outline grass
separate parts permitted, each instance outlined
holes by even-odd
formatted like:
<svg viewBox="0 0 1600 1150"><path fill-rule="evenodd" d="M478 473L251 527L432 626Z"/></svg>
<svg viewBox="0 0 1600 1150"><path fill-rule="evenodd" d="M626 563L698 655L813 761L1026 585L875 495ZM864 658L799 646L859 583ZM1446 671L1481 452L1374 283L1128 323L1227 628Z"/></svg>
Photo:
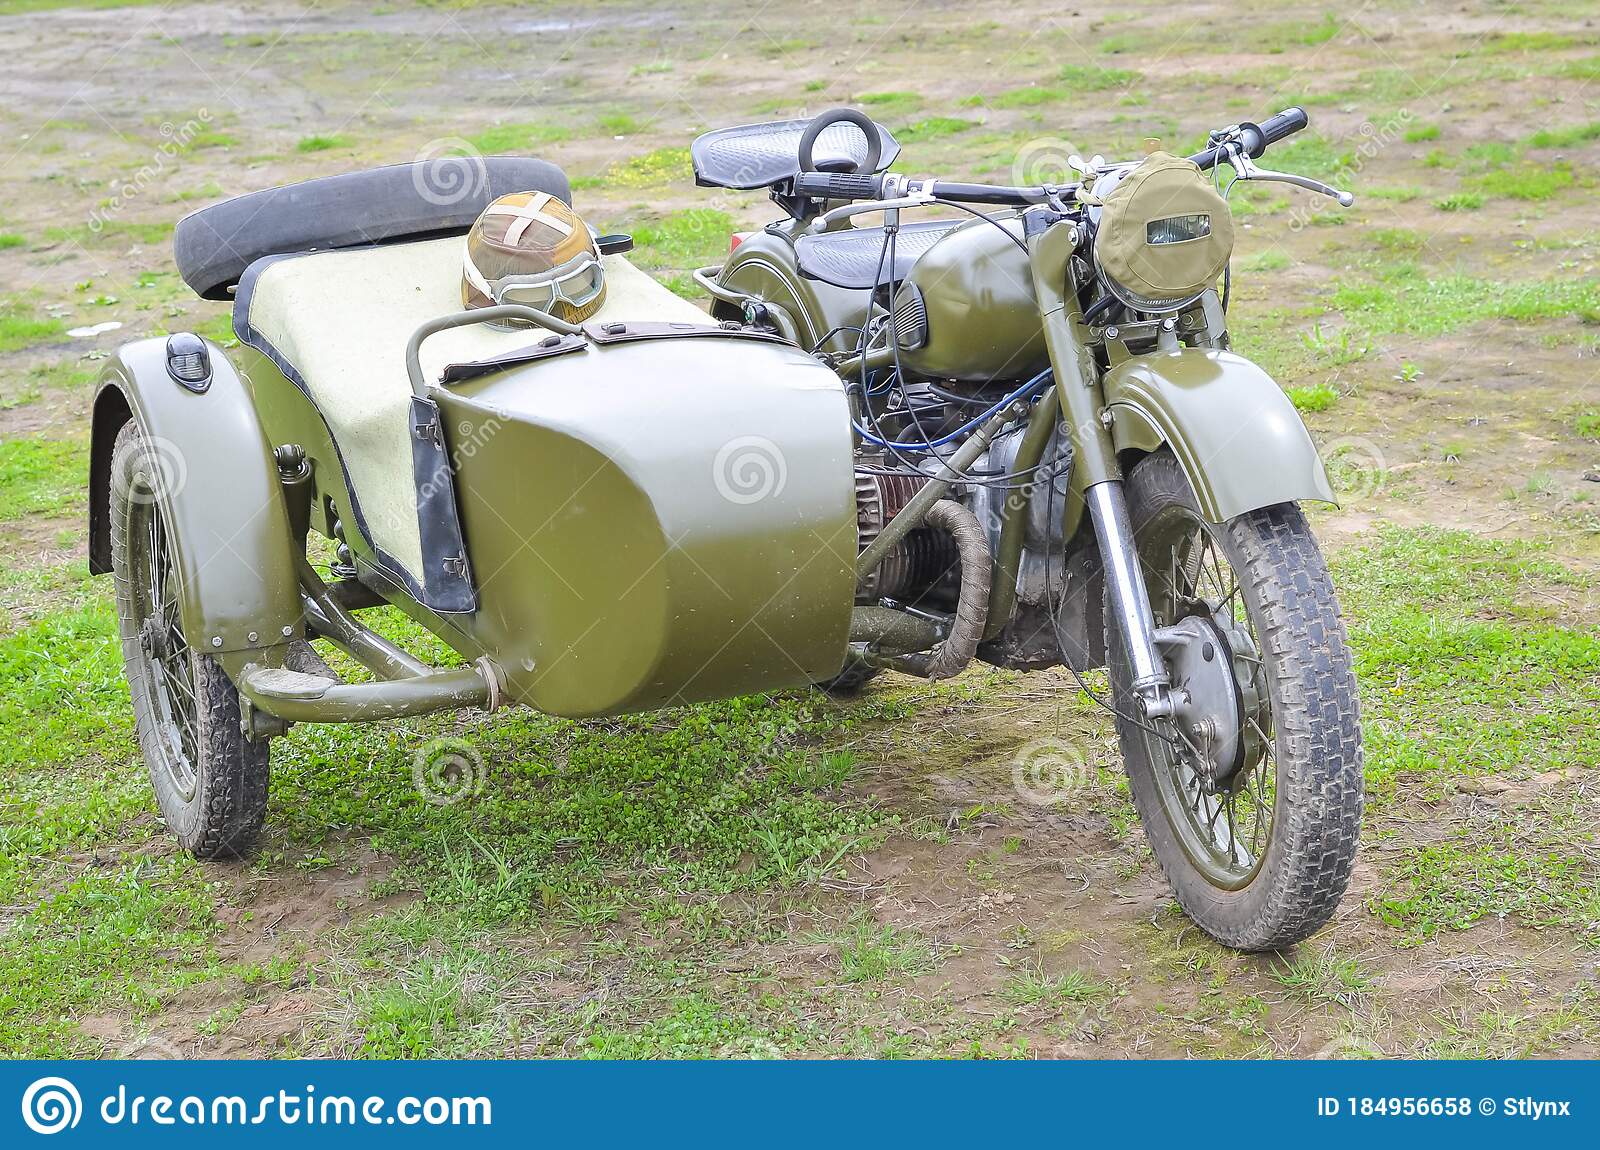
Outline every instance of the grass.
<svg viewBox="0 0 1600 1150"><path fill-rule="evenodd" d="M498 124L465 138L467 143L483 154L497 154L522 152L544 145L563 141L570 138L571 131L563 126L539 123L509 123Z"/></svg>
<svg viewBox="0 0 1600 1150"><path fill-rule="evenodd" d="M1003 110L1034 107L1060 102L1068 97L1069 91L1061 88L1032 85L1001 92L988 97L974 96L962 101L965 106L987 106Z"/></svg>
<svg viewBox="0 0 1600 1150"><path fill-rule="evenodd" d="M17 437L0 441L0 523L34 514L61 514L80 503L87 470L87 448L80 440L56 440L33 437Z"/></svg>
<svg viewBox="0 0 1600 1150"><path fill-rule="evenodd" d="M1568 148L1600 139L1600 121L1591 121L1586 123L1558 128L1541 129L1530 136L1527 142L1529 147L1539 149L1551 149Z"/></svg>
<svg viewBox="0 0 1600 1150"><path fill-rule="evenodd" d="M0 232L0 250L5 250L25 246L28 242L24 236L16 233Z"/></svg>
<svg viewBox="0 0 1600 1150"><path fill-rule="evenodd" d="M1350 322L1373 334L1441 335L1483 320L1500 319L1524 321L1563 318L1600 308L1600 282L1580 279L1556 279L1522 282L1500 279L1485 279L1461 274L1430 276L1411 264L1397 263L1382 271L1382 278L1339 281L1330 302Z"/></svg>
<svg viewBox="0 0 1600 1150"><path fill-rule="evenodd" d="M0 297L0 352L14 351L41 343L59 340L68 325L54 316L39 316L25 298L18 296Z"/></svg>
<svg viewBox="0 0 1600 1150"><path fill-rule="evenodd" d="M1106 1000L1111 990L1090 973L1076 969L1053 975L1046 975L1040 967L1036 966L1010 978L1001 990L1001 997L1010 1005L1034 1008L1058 1008L1069 1005L1097 1003Z"/></svg>
<svg viewBox="0 0 1600 1150"><path fill-rule="evenodd" d="M1327 1003L1353 1008L1364 1002L1373 990L1373 980L1364 971L1358 961L1352 958L1340 958L1331 948L1317 949L1306 947L1294 958L1278 961L1270 971L1270 977L1292 993L1314 1003Z"/></svg>
<svg viewBox="0 0 1600 1150"><path fill-rule="evenodd" d="M1442 132L1437 124L1418 124L1404 131L1403 139L1409 143L1416 143L1437 140Z"/></svg>
<svg viewBox="0 0 1600 1150"><path fill-rule="evenodd" d="M668 215L655 222L630 225L636 246L629 258L679 294L689 298L703 297L705 293L693 281L689 273L695 268L716 262L727 253L730 236L735 229L735 220L720 209L692 208Z"/></svg>
<svg viewBox="0 0 1600 1150"><path fill-rule="evenodd" d="M1488 540L1458 531L1385 529L1376 543L1339 559L1336 569L1352 628L1358 676L1366 686L1363 698L1369 781L1378 797L1394 794L1402 785L1413 795L1443 795L1454 779L1560 770L1600 762L1600 731L1580 718L1600 707L1600 638L1584 627L1568 625L1559 597L1586 583L1528 543Z"/></svg>
<svg viewBox="0 0 1600 1150"><path fill-rule="evenodd" d="M1457 192L1442 197L1434 202L1434 207L1441 211L1451 213L1467 211L1475 211L1481 208L1485 198L1478 193L1468 192Z"/></svg>
<svg viewBox="0 0 1600 1150"><path fill-rule="evenodd" d="M897 130L896 134L898 139L905 143L929 141L965 132L977 126L974 121L951 117L935 116L905 125Z"/></svg>
<svg viewBox="0 0 1600 1150"><path fill-rule="evenodd" d="M1093 66L1066 64L1058 70L1057 79L1072 88L1081 91L1103 91L1111 89L1128 87L1142 79L1141 74L1133 70Z"/></svg>
<svg viewBox="0 0 1600 1150"><path fill-rule="evenodd" d="M1512 168L1500 169L1487 172L1477 178L1476 184L1485 194L1520 201L1542 201L1553 197L1558 193L1574 186L1576 178L1570 166L1563 164L1548 166L1528 164Z"/></svg>
<svg viewBox="0 0 1600 1150"><path fill-rule="evenodd" d="M1307 386L1285 388L1285 392L1298 410L1310 413L1326 411L1336 403L1339 397L1338 389L1325 383L1318 383Z"/></svg>
<svg viewBox="0 0 1600 1150"><path fill-rule="evenodd" d="M919 936L892 926L863 919L856 924L850 932L835 941L840 977L845 983L878 982L894 977L911 976L925 973L935 967L935 959L929 944Z"/></svg>
<svg viewBox="0 0 1600 1150"><path fill-rule="evenodd" d="M346 136L337 134L329 135L313 135L300 138L295 145L295 150L300 153L307 154L351 147L351 142Z"/></svg>
<svg viewBox="0 0 1600 1150"><path fill-rule="evenodd" d="M688 147L663 147L612 166L604 178L604 185L608 187L635 190L671 184L686 184L693 181Z"/></svg>

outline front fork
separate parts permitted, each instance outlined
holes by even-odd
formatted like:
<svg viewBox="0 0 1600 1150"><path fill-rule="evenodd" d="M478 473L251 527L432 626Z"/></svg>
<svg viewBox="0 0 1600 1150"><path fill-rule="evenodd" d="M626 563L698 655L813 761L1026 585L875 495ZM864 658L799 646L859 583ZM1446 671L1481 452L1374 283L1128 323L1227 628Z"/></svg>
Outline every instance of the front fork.
<svg viewBox="0 0 1600 1150"><path fill-rule="evenodd" d="M1024 226L1036 294L1066 430L1074 445L1072 489L1089 512L1103 564L1109 605L1127 654L1135 696L1146 719L1173 714L1169 676L1157 642L1157 630L1138 556L1127 507L1122 474L1104 415L1105 403L1072 277L1071 260L1081 238L1077 224L1036 208L1025 214Z"/></svg>

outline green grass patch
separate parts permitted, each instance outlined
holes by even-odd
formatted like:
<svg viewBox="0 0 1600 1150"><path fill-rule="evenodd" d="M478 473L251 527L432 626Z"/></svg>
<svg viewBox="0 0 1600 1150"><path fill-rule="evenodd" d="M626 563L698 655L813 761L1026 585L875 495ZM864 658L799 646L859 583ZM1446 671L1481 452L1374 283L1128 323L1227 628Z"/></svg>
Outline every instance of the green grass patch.
<svg viewBox="0 0 1600 1150"><path fill-rule="evenodd" d="M938 116L925 119L908 124L897 130L896 134L902 142L921 142L945 137L965 132L976 126L974 121L959 118Z"/></svg>
<svg viewBox="0 0 1600 1150"><path fill-rule="evenodd" d="M1130 86L1143 78L1139 72L1125 69L1068 64L1058 69L1057 80L1079 91L1100 91Z"/></svg>
<svg viewBox="0 0 1600 1150"><path fill-rule="evenodd" d="M642 189L676 183L688 184L692 182L693 176L688 147L663 147L614 165L608 171L603 182L606 186L628 189Z"/></svg>
<svg viewBox="0 0 1600 1150"><path fill-rule="evenodd" d="M694 282L690 274L695 268L717 262L726 255L730 238L736 224L729 214L715 209L693 208L668 215L655 222L635 225L630 228L636 245L629 258L643 269L652 273L671 289L688 298L700 298L706 294Z"/></svg>
<svg viewBox="0 0 1600 1150"><path fill-rule="evenodd" d="M1411 264L1397 263L1381 271L1381 277L1364 281L1339 281L1330 303L1350 322L1376 334L1440 335L1486 319L1534 320L1564 318L1600 309L1600 283L1586 279L1556 279L1524 282L1459 275L1428 276Z"/></svg>
<svg viewBox="0 0 1600 1150"><path fill-rule="evenodd" d="M188 150L192 151L212 149L229 149L237 146L240 142L238 137L229 132L212 130L208 130L197 133L191 137L187 146Z"/></svg>
<svg viewBox="0 0 1600 1150"><path fill-rule="evenodd" d="M1291 260L1288 254L1280 249L1268 249L1253 254L1239 261L1236 266L1242 272L1266 272L1284 270L1290 266Z"/></svg>
<svg viewBox="0 0 1600 1150"><path fill-rule="evenodd" d="M1097 1003L1107 999L1111 989L1090 973L1080 970L1072 970L1056 975L1046 975L1040 967L1036 966L1010 978L1001 990L1001 997L1013 1006L1036 1008L1061 1008L1066 1006Z"/></svg>
<svg viewBox="0 0 1600 1150"><path fill-rule="evenodd" d="M1438 139L1441 133L1439 126L1435 124L1419 124L1405 130L1404 141L1412 143L1430 141Z"/></svg>
<svg viewBox="0 0 1600 1150"><path fill-rule="evenodd" d="M1337 402L1339 395L1337 389L1326 383L1317 383L1308 386L1284 388L1285 393L1298 410L1310 413L1321 412L1329 409Z"/></svg>
<svg viewBox="0 0 1600 1150"><path fill-rule="evenodd" d="M0 523L31 514L63 514L82 502L87 480L87 446L82 441L20 437L0 441Z"/></svg>
<svg viewBox="0 0 1600 1150"><path fill-rule="evenodd" d="M974 96L962 101L965 106L988 106L1000 109L1013 109L1034 107L1060 102L1070 95L1065 89L1032 85L1009 90L987 97Z"/></svg>
<svg viewBox="0 0 1600 1150"><path fill-rule="evenodd" d="M351 147L351 142L346 136L337 134L323 135L319 134L303 137L295 143L295 150L300 153L305 154Z"/></svg>
<svg viewBox="0 0 1600 1150"><path fill-rule="evenodd" d="M466 138L468 144L485 154L516 153L543 145L562 141L570 138L570 130L563 126L537 123L508 123L493 126Z"/></svg>
<svg viewBox="0 0 1600 1150"><path fill-rule="evenodd" d="M1600 121L1591 121L1584 124L1540 130L1529 137L1527 142L1529 147L1541 149L1567 148L1600 139Z"/></svg>
<svg viewBox="0 0 1600 1150"><path fill-rule="evenodd" d="M1484 198L1481 194L1471 192L1457 192L1445 196L1435 201L1434 206L1437 210L1450 213L1479 210L1483 206Z"/></svg>
<svg viewBox="0 0 1600 1150"><path fill-rule="evenodd" d="M629 135L633 134L640 130L640 124L634 117L626 113L616 112L600 116L597 120L597 126L603 133L614 136Z"/></svg>
<svg viewBox="0 0 1600 1150"><path fill-rule="evenodd" d="M859 94L854 101L868 107L875 117L890 118L898 117L914 111L923 104L924 99L919 93L904 91L883 91Z"/></svg>
<svg viewBox="0 0 1600 1150"><path fill-rule="evenodd" d="M1569 165L1559 164L1548 167L1528 164L1516 167L1490 171L1477 178L1477 186L1490 195L1522 201L1544 201L1575 184L1575 176Z"/></svg>
<svg viewBox="0 0 1600 1150"><path fill-rule="evenodd" d="M13 351L61 338L67 325L56 317L38 315L21 296L0 298L0 352Z"/></svg>
<svg viewBox="0 0 1600 1150"><path fill-rule="evenodd" d="M27 242L26 238L20 234L0 232L0 250L5 250L25 246Z"/></svg>
<svg viewBox="0 0 1600 1150"><path fill-rule="evenodd" d="M1591 720L1600 707L1600 638L1583 626L1570 626L1560 593L1586 586L1586 579L1551 561L1536 544L1485 539L1465 532L1384 528L1373 545L1340 556L1334 565L1350 626L1362 694L1368 777L1379 795L1392 793L1400 776L1409 777L1408 794L1443 794L1452 780L1477 775L1549 771L1600 762L1600 730Z"/></svg>
<svg viewBox="0 0 1600 1150"><path fill-rule="evenodd" d="M146 247L164 245L170 240L174 226L173 221L140 221L113 219L97 221L96 226L85 225L47 228L45 238L52 242L69 242L88 247L100 244L122 244Z"/></svg>

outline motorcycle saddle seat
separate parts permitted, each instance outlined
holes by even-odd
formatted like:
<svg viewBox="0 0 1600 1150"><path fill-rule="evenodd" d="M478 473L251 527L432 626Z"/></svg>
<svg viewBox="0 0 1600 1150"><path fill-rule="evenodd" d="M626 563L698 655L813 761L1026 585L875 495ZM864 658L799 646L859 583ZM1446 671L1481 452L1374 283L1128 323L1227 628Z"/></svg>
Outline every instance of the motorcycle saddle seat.
<svg viewBox="0 0 1600 1150"><path fill-rule="evenodd" d="M836 231L803 235L796 242L797 267L803 276L846 289L868 289L902 280L919 257L936 242L966 221L956 219L923 221L902 225L895 237L892 263L885 249L887 234L885 228L846 228Z"/></svg>
<svg viewBox="0 0 1600 1150"><path fill-rule="evenodd" d="M772 186L800 174L799 142L812 120L798 119L716 129L697 137L691 145L691 159L697 185L746 190ZM819 166L839 170L858 169L867 157L867 142L861 131L851 124L839 123L824 129L814 145L813 156ZM900 147L888 130L876 124L880 137L880 155L876 171L886 170L898 156Z"/></svg>

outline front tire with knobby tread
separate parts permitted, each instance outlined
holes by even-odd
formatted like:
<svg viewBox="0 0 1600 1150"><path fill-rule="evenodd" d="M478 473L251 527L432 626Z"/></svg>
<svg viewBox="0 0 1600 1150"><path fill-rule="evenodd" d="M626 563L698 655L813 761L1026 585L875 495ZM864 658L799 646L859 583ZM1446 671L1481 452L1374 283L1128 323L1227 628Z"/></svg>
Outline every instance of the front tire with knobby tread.
<svg viewBox="0 0 1600 1150"><path fill-rule="evenodd" d="M1248 952L1281 949L1308 938L1330 920L1347 888L1357 850L1363 804L1363 758L1356 683L1345 628L1327 566L1300 508L1282 504L1243 514L1213 529L1216 544L1233 571L1245 611L1257 634L1271 708L1271 745L1275 766L1272 830L1259 871L1240 889L1221 889L1196 867L1173 828L1174 817L1153 777L1158 767L1137 724L1120 715L1117 723L1130 778L1130 787L1150 844L1182 907L1202 929L1223 944ZM1129 513L1136 538L1141 539L1163 513L1178 510L1198 517L1198 502L1177 461L1164 450L1143 459L1132 470L1127 487ZM1133 702L1118 635L1110 635L1108 648L1119 712L1128 713Z"/></svg>

